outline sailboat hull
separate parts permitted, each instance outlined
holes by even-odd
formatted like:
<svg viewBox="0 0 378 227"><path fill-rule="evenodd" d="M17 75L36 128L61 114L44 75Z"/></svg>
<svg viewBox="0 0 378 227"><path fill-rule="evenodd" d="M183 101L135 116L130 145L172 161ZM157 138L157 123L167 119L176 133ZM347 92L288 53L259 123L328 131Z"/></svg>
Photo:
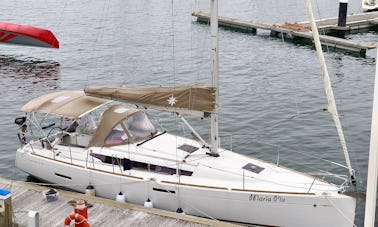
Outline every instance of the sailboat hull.
<svg viewBox="0 0 378 227"><path fill-rule="evenodd" d="M156 208L172 211L176 211L180 206L187 214L236 222L272 226L312 227L327 226L353 226L355 207L356 202L354 198L339 194L330 194L318 195L314 193L299 193L269 192L228 188L227 184L218 187L183 183L179 185L177 181L159 180L147 175L140 177L129 175L123 175L107 170L96 170L83 165L54 160L32 152L24 147L17 150L16 166L20 169L47 182L52 182L83 193L87 185L95 185L96 195L104 198L115 199L117 194L121 191L126 195L127 201L134 204L143 205L146 199L150 198Z"/></svg>

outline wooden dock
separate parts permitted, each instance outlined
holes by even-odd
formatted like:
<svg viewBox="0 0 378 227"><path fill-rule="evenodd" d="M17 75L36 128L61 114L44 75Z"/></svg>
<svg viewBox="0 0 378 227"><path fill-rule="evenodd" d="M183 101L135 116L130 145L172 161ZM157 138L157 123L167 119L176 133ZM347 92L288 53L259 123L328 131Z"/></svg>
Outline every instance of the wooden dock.
<svg viewBox="0 0 378 227"><path fill-rule="evenodd" d="M334 48L340 50L357 53L361 55L365 55L367 50L376 48L376 45L372 43L367 43L344 39L331 36L328 34L333 34L340 30L350 33L359 32L378 27L378 12L367 12L369 13L356 14L347 16L347 23L346 27L337 27L337 18L331 18L317 21L319 31L325 35L320 35L321 43L325 46ZM308 22L292 23L294 24L287 23L280 25L259 23L233 18L219 16L218 19L219 26L227 28L236 29L256 34L257 29L265 30L269 30L271 36L287 39L301 39L305 42L312 43L312 35L310 26ZM210 18L209 14L202 12L192 13L192 15L196 17L198 22L209 23Z"/></svg>
<svg viewBox="0 0 378 227"><path fill-rule="evenodd" d="M226 227L237 226L229 223L172 212L135 205L126 203L122 203L115 201L68 191L58 190L59 194L58 200L49 202L42 199L42 191L48 190L48 188L25 182L16 181L12 181L0 178L0 189L5 189L11 191L12 195L11 199L13 208L13 219L14 226L28 226L28 211L35 211L39 213L41 227L63 226L64 220L69 214L73 212L73 207L68 204L68 201L82 199L87 201L94 206L88 209L88 223L92 226L184 226L222 226Z"/></svg>

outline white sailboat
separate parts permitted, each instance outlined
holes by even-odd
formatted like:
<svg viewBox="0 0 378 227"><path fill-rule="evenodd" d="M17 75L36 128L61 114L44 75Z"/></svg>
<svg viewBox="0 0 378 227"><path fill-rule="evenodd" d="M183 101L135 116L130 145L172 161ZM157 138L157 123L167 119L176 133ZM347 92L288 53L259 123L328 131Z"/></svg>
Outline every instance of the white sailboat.
<svg viewBox="0 0 378 227"><path fill-rule="evenodd" d="M362 0L362 9L365 11L370 11L377 10L378 8L378 1L374 0Z"/></svg>
<svg viewBox="0 0 378 227"><path fill-rule="evenodd" d="M82 91L64 91L51 93L32 100L22 107L27 117L16 119L17 123L21 125L19 135L22 146L17 150L16 167L44 181L51 182L75 190L84 192L87 185L95 186L97 196L114 199L119 192L125 194L128 202L143 205L146 200L152 201L154 207L173 211L182 210L187 214L228 221L266 226L316 227L323 226L353 226L356 203L356 199L345 194L353 183L353 172L350 168L350 178L339 185L330 183L313 176L220 148L218 130L218 5L217 0L211 0L212 78L213 86L163 87L142 89L121 87L89 87ZM195 138L186 138L163 131L156 130L146 113L149 108L176 113L193 134ZM210 143L206 142L183 117L187 114L203 117L211 117L211 130Z"/></svg>

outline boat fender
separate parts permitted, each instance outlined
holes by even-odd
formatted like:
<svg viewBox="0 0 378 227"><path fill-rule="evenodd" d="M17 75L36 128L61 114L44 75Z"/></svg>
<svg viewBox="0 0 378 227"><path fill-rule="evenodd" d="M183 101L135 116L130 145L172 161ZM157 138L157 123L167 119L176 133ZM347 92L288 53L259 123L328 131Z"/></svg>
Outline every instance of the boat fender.
<svg viewBox="0 0 378 227"><path fill-rule="evenodd" d="M126 199L126 196L121 192L119 192L116 197L116 201L118 202L125 203Z"/></svg>
<svg viewBox="0 0 378 227"><path fill-rule="evenodd" d="M147 199L144 203L144 207L151 208L153 208L153 202L149 199L151 198L147 198Z"/></svg>
<svg viewBox="0 0 378 227"><path fill-rule="evenodd" d="M181 207L179 207L176 211L176 213L181 214L185 214Z"/></svg>
<svg viewBox="0 0 378 227"><path fill-rule="evenodd" d="M26 121L26 117L25 116L23 117L19 117L15 119L15 124L22 126L25 122Z"/></svg>
<svg viewBox="0 0 378 227"><path fill-rule="evenodd" d="M93 198L96 194L96 193L95 189L93 185L88 185L85 190L85 194L89 196L93 196Z"/></svg>
<svg viewBox="0 0 378 227"><path fill-rule="evenodd" d="M73 221L75 222L75 227L90 227L89 223L88 223L86 218L83 216L77 213L72 213L67 217L66 218L64 222L64 225L65 227L69 227L72 220Z"/></svg>

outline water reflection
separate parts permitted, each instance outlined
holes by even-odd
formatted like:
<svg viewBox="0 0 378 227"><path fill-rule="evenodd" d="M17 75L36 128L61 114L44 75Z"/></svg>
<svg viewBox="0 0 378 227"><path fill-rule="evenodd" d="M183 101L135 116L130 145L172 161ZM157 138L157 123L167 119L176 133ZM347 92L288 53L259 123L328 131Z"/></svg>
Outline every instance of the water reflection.
<svg viewBox="0 0 378 227"><path fill-rule="evenodd" d="M49 90L54 90L59 88L60 70L60 66L59 62L42 60L37 59L33 58L26 58L14 56L6 55L0 55L0 74L1 78L0 87L3 91L7 91L9 92L16 91L24 93L25 92L29 93L34 91Z"/></svg>
<svg viewBox="0 0 378 227"><path fill-rule="evenodd" d="M0 124L0 134L2 135L2 139L0 143L0 157L14 154L15 151L19 146L16 135L17 128L14 123L14 118L24 114L19 110L26 102L33 98L59 88L60 86L60 65L58 62L41 60L33 58L28 58L23 56L5 55L0 55L0 103L2 107L0 110L0 115L1 119ZM14 167L14 155L6 159L0 159L0 171L3 177L21 180L27 176Z"/></svg>

